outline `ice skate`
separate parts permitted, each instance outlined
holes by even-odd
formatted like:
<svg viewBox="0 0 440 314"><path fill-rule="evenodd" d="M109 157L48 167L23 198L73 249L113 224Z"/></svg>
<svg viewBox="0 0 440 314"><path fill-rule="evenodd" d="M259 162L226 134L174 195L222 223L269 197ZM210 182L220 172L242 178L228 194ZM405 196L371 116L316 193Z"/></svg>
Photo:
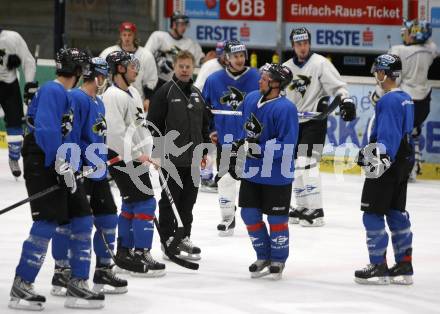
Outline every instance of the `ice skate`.
<svg viewBox="0 0 440 314"><path fill-rule="evenodd" d="M9 166L11 171L13 175L17 180L21 175L21 169L18 160L9 159Z"/></svg>
<svg viewBox="0 0 440 314"><path fill-rule="evenodd" d="M96 268L93 279L94 286L93 291L97 293L112 294L123 294L128 291L127 286L127 281L116 276L113 270L113 265L110 265L102 267Z"/></svg>
<svg viewBox="0 0 440 314"><path fill-rule="evenodd" d="M135 257L132 249L127 248L123 247L118 244L117 252L115 257L116 261L117 267L115 267L115 273L120 274L127 274L131 272L143 273L147 273L148 269L145 264Z"/></svg>
<svg viewBox="0 0 440 314"><path fill-rule="evenodd" d="M56 296L62 296L62 297L66 296L67 289L67 285L70 279L71 275L71 269L67 267L55 267L55 271L53 276L52 279L52 288L50 292L51 295Z"/></svg>
<svg viewBox="0 0 440 314"><path fill-rule="evenodd" d="M389 271L385 262L381 264L369 264L364 268L360 270L355 271L355 282L360 284L375 285L386 285L390 284Z"/></svg>
<svg viewBox="0 0 440 314"><path fill-rule="evenodd" d="M302 214L302 212L306 209L302 208L295 208L292 206L290 206L289 217L289 224L299 224L300 222L300 218Z"/></svg>
<svg viewBox="0 0 440 314"><path fill-rule="evenodd" d="M301 226L306 227L319 227L324 226L325 222L324 221L324 213L322 208L318 208L320 209L305 209L305 210L301 212L300 220L299 222Z"/></svg>
<svg viewBox="0 0 440 314"><path fill-rule="evenodd" d="M200 192L213 193L217 193L218 191L218 186L214 179L201 179Z"/></svg>
<svg viewBox="0 0 440 314"><path fill-rule="evenodd" d="M136 260L141 262L142 263L147 267L148 271L148 272L144 273L134 272L129 273L133 276L138 277L161 277L165 275L166 274L165 269L165 264L157 262L152 256L150 252L150 249L145 249L141 250L136 250L134 251L134 255Z"/></svg>
<svg viewBox="0 0 440 314"><path fill-rule="evenodd" d="M389 274L391 283L394 284L407 285L411 285L413 284L413 280L412 278L413 274L413 270L412 263L410 262L399 262L389 269Z"/></svg>
<svg viewBox="0 0 440 314"><path fill-rule="evenodd" d="M222 237L233 236L234 232L235 224L235 216L228 216L230 217L225 217L220 224L217 225L217 229L219 232L219 236Z"/></svg>
<svg viewBox="0 0 440 314"><path fill-rule="evenodd" d="M189 237L184 237L181 241L177 248L180 252L180 253L179 257L190 260L199 260L201 259L200 255L201 251L201 249L193 244Z"/></svg>
<svg viewBox="0 0 440 314"><path fill-rule="evenodd" d="M284 269L285 265L285 263L283 262L278 262L272 261L270 264L269 270L271 275L272 275L272 279L276 280L280 280L282 277L282 273Z"/></svg>
<svg viewBox="0 0 440 314"><path fill-rule="evenodd" d="M104 307L104 302L105 298L104 294L100 293L96 293L89 289L88 285L87 280L76 278L72 278L69 282L67 286L67 298L64 305L67 308L90 309L99 309Z"/></svg>
<svg viewBox="0 0 440 314"><path fill-rule="evenodd" d="M13 285L10 292L10 300L8 306L9 308L14 309L26 310L35 311L40 311L44 309L43 305L46 300L44 296L40 295L34 291L33 284L25 281L21 277L17 276L14 279Z"/></svg>
<svg viewBox="0 0 440 314"><path fill-rule="evenodd" d="M251 274L251 278L260 278L269 274L271 272L269 271L270 261L268 260L261 260L257 259L256 261L249 266L249 270Z"/></svg>

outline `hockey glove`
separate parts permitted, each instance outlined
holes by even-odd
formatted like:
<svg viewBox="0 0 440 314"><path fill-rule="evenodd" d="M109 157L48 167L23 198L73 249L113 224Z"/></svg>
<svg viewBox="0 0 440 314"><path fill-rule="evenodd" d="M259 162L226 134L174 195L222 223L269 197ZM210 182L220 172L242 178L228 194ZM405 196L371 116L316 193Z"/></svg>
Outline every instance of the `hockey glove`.
<svg viewBox="0 0 440 314"><path fill-rule="evenodd" d="M356 107L354 102L353 99L349 98L344 98L346 99L343 99L341 104L340 105L340 114L343 120L346 121L351 121L355 119L356 117Z"/></svg>
<svg viewBox="0 0 440 314"><path fill-rule="evenodd" d="M370 144L360 150L358 156L357 160L357 164L363 168L368 179L369 178L379 178L385 171L391 167L391 160L388 154L381 154L377 155L377 151L375 147L376 145L372 146Z"/></svg>
<svg viewBox="0 0 440 314"><path fill-rule="evenodd" d="M38 82L27 82L24 87L24 101L27 106L29 105L37 91L38 87Z"/></svg>
<svg viewBox="0 0 440 314"><path fill-rule="evenodd" d="M64 187L72 194L76 193L77 187L76 178L74 172L69 163L62 159L58 159L55 164L55 169L58 175L58 181L60 185Z"/></svg>
<svg viewBox="0 0 440 314"><path fill-rule="evenodd" d="M168 60L165 58L161 58L158 62L158 66L162 73L167 74L171 73L173 70L173 66L172 62Z"/></svg>
<svg viewBox="0 0 440 314"><path fill-rule="evenodd" d="M8 70L11 71L16 69L21 65L21 61L17 54L12 54L8 56L7 67Z"/></svg>
<svg viewBox="0 0 440 314"><path fill-rule="evenodd" d="M240 140L232 142L232 147L230 155L229 166L229 167L228 171L232 178L236 180L240 180L243 169L244 161L244 156L243 151L239 149L244 145L245 141L243 140Z"/></svg>

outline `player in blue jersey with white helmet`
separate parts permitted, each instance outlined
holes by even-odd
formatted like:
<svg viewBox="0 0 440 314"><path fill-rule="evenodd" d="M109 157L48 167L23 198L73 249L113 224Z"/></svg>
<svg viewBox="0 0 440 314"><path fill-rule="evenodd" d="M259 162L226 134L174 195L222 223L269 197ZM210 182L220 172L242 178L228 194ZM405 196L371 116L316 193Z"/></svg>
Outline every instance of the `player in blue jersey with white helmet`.
<svg viewBox="0 0 440 314"><path fill-rule="evenodd" d="M209 76L205 83L202 93L206 103L211 106L211 109L217 112L214 116L214 132L211 136L212 141L217 142L217 163L219 164L223 144L232 142L241 134L242 128L241 117L238 115L233 115L229 112L242 112L242 103L246 95L253 91L258 89L259 72L256 69L245 66L248 54L246 46L238 40L230 40L225 43L224 48L225 59L227 64L225 69L217 71ZM219 203L221 211L222 221L217 227L220 236L227 236L232 235L235 225L235 201L237 194L236 182L226 173L218 182Z"/></svg>
<svg viewBox="0 0 440 314"><path fill-rule="evenodd" d="M72 90L70 94L74 108L74 121L71 136L81 149L81 163L83 167L95 167L99 170L84 180L86 193L90 196L89 203L94 215L94 223L97 229L93 239L93 246L96 256L96 268L93 280L95 291L109 293L127 293L127 281L117 278L112 271L111 258L102 239L101 232L105 237L107 242L112 249L114 245L117 222L117 209L107 179L107 171L104 163L107 161L106 134L107 127L105 117L105 110L103 102L97 95L98 89L103 86L108 75L108 64L103 58L91 58L88 63L83 69L83 83L80 88ZM51 294L56 295L65 295L64 289L69 278L71 271L68 258L69 240L71 233L70 225L57 227L52 243L52 254L55 260L55 273L52 280L52 287Z"/></svg>
<svg viewBox="0 0 440 314"><path fill-rule="evenodd" d="M414 120L414 104L409 94L397 88L397 80L400 76L402 71L402 63L398 55L386 54L376 58L372 70L378 83L385 92L376 105L375 110L376 120L369 140L370 144L360 150L357 163L365 170L366 177L361 198L361 208L363 212L363 222L366 232L370 264L365 268L355 272L355 282L363 284L412 284L412 238L411 225L406 207L407 185L412 161L413 147L411 136ZM385 219L390 230L396 264L389 269L386 260L386 255L389 238L385 228Z"/></svg>
<svg viewBox="0 0 440 314"><path fill-rule="evenodd" d="M20 262L16 269L16 275L11 292L11 299L9 306L13 308L22 308L34 310L42 310L45 297L33 291L33 283L43 263L49 242L55 234L57 227L70 223L71 229L69 262L72 268L71 278L67 284L67 298L65 306L69 307L102 308L105 295L95 293L88 288L87 280L89 275L90 261L91 236L93 221L90 208L81 182L76 182L74 171L72 167L67 161L67 156L63 156L56 151L64 144L72 141L71 133L73 126L73 109L67 91L76 85L82 73L82 69L89 59L87 54L75 48L60 49L56 56L56 79L45 84L38 92L28 109L27 120L29 127L29 133L25 137L23 146L24 174L28 194L32 195L54 185L60 184L65 187L31 202L32 217L34 221L28 239L24 242Z"/></svg>
<svg viewBox="0 0 440 314"><path fill-rule="evenodd" d="M288 217L294 173L294 153L297 142L299 125L296 106L283 95L283 91L290 83L292 79L292 73L287 66L275 64L266 64L261 71L261 78L259 82L259 91L252 92L246 96L243 105L243 111L244 133L232 145L229 172L234 179L242 178L239 195L239 206L242 207L241 214L258 259L248 268L253 279L271 273L274 279L280 279L289 253L289 240ZM239 171L242 157L245 153L244 171ZM269 233L263 220L263 214L267 215L269 226Z"/></svg>

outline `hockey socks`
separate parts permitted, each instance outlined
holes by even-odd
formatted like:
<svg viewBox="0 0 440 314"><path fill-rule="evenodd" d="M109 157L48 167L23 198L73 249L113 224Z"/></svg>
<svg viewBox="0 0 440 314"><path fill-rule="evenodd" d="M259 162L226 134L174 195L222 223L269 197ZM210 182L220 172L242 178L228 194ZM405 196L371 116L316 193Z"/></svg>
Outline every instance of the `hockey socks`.
<svg viewBox="0 0 440 314"><path fill-rule="evenodd" d="M373 213L364 212L363 217L363 223L366 230L367 242L366 240L369 254L370 264L381 264L385 262L388 243L389 237L385 229L385 225L384 216L379 214Z"/></svg>
<svg viewBox="0 0 440 314"><path fill-rule="evenodd" d="M284 263L287 259L289 254L289 238L288 219L288 215L278 216L269 215L268 220L270 228L271 254L270 258L272 262L280 262Z"/></svg>
<svg viewBox="0 0 440 314"><path fill-rule="evenodd" d="M118 218L118 241L120 241L120 246L124 248L134 248L134 240L133 235L132 222L134 215L131 207L127 202L122 201L121 212Z"/></svg>
<svg viewBox="0 0 440 314"><path fill-rule="evenodd" d="M69 245L71 233L71 224L66 224L62 225L56 227L54 235L52 239L51 249L52 251L52 256L55 261L55 267L70 267L68 255Z"/></svg>
<svg viewBox="0 0 440 314"><path fill-rule="evenodd" d="M262 219L262 214L260 209L254 208L242 208L241 213L242 218L245 224L254 249L257 255L257 260L270 260L270 240L266 226Z"/></svg>
<svg viewBox="0 0 440 314"><path fill-rule="evenodd" d="M11 127L6 129L7 133L7 138L9 154L9 158L12 160L19 160L21 152L22 145L23 139L23 129L20 127Z"/></svg>
<svg viewBox="0 0 440 314"><path fill-rule="evenodd" d="M24 241L20 261L16 269L16 275L18 276L27 282L33 283L44 261L50 239L53 237L56 227L56 223L45 221L35 221L32 226L29 237Z"/></svg>
<svg viewBox="0 0 440 314"><path fill-rule="evenodd" d="M99 267L111 264L111 258L110 254L107 249L102 238L101 231L104 236L111 250L114 250L115 235L118 218L116 214L109 215L99 215L94 217L94 224L97 230L95 232L93 240L93 248L96 255L96 261L97 267Z"/></svg>
<svg viewBox="0 0 440 314"><path fill-rule="evenodd" d="M93 217L91 216L77 217L71 219L71 235L70 239L69 246L71 253L69 259L70 264L72 269L72 278L88 279L89 275L91 256L91 236L93 225Z"/></svg>
<svg viewBox="0 0 440 314"><path fill-rule="evenodd" d="M132 221L134 244L135 248L146 248L150 249L152 245L153 236L154 228L153 221L155 216L156 202L155 198L151 198L145 201L130 203L134 215Z"/></svg>
<svg viewBox="0 0 440 314"><path fill-rule="evenodd" d="M389 228L391 232L391 238L393 246L394 254L396 263L403 262L411 262L412 248L412 241L413 235L410 229L411 225L408 212L404 212L397 210L390 210L386 217Z"/></svg>

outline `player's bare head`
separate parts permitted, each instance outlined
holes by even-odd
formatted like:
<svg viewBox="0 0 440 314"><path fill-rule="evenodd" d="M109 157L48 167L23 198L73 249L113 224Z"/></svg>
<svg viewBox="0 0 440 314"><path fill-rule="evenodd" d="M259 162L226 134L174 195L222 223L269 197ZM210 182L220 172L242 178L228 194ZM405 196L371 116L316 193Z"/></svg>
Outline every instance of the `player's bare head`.
<svg viewBox="0 0 440 314"><path fill-rule="evenodd" d="M259 88L261 93L266 96L273 90L275 90L277 95L287 87L291 82L293 78L293 74L289 68L283 65L273 63L271 64L266 63L260 70L261 77L259 81Z"/></svg>
<svg viewBox="0 0 440 314"><path fill-rule="evenodd" d="M371 71L375 78L377 82L381 85L384 90L388 90L396 85L396 80L400 77L402 69L402 63L400 57L396 55L390 54L384 54L377 57L374 62Z"/></svg>
<svg viewBox="0 0 440 314"><path fill-rule="evenodd" d="M170 26L177 36L182 37L184 34L189 23L189 17L179 11L175 11L170 18Z"/></svg>
<svg viewBox="0 0 440 314"><path fill-rule="evenodd" d="M302 27L300 28L294 28L291 32L289 37L296 56L297 56L300 61L307 59L307 58L310 54L311 46L311 34L308 29L304 28L306 27Z"/></svg>
<svg viewBox="0 0 440 314"><path fill-rule="evenodd" d="M181 50L174 58L174 72L178 80L185 82L189 82L192 77L194 69L195 59L192 53L186 50Z"/></svg>
<svg viewBox="0 0 440 314"><path fill-rule="evenodd" d="M240 72L245 68L245 64L248 57L247 49L244 44L237 40L230 40L225 43L224 49L225 61L228 68L231 72Z"/></svg>
<svg viewBox="0 0 440 314"><path fill-rule="evenodd" d="M138 48L137 32L137 28L135 24L131 22L124 22L120 24L119 29L119 40L118 44L121 46L129 46L133 45Z"/></svg>
<svg viewBox="0 0 440 314"><path fill-rule="evenodd" d="M401 34L403 42L406 45L419 44L423 44L430 38L432 34L432 30L431 26L429 22L425 20L420 20L415 19L415 20L403 20L403 26L401 30Z"/></svg>

